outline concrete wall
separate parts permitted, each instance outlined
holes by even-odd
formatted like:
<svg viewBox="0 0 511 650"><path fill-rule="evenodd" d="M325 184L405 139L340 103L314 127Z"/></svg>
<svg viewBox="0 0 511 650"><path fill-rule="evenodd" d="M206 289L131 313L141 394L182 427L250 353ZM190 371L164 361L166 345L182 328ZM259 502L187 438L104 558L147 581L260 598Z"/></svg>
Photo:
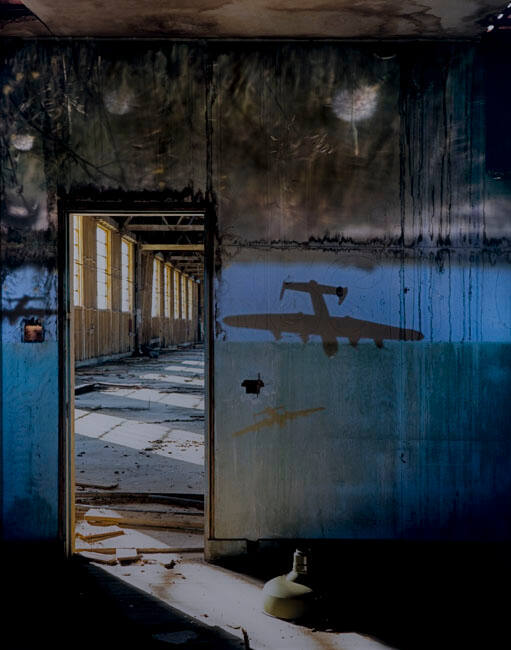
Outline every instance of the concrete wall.
<svg viewBox="0 0 511 650"><path fill-rule="evenodd" d="M214 538L507 539L511 531L507 505L510 491L508 401L511 382L510 355L509 181L488 179L485 170L485 102L482 68L474 48L466 45L403 44L379 58L373 46L351 47L295 45L224 49L217 59L214 78L214 185L218 192L219 267L216 293L214 489ZM259 395L246 394L241 382L259 377L265 383ZM317 284L326 285L323 308ZM334 288L343 287L341 302Z"/></svg>
<svg viewBox="0 0 511 650"><path fill-rule="evenodd" d="M3 284L3 436L4 536L14 538L54 538L58 530L57 308L58 198L119 201L132 195L203 207L216 214L214 299L215 419L211 450L212 537L219 540L291 537L491 539L509 538L510 441L505 408L510 386L509 209L510 183L486 177L483 70L475 46L464 44L400 44L384 54L372 45L286 44L59 43L51 42L16 45L4 53L2 107L9 119L3 122L2 280ZM20 344L21 318L41 314L49 332L43 344ZM241 382L259 375L264 384L259 395L246 394ZM36 409L26 395L49 391Z"/></svg>
<svg viewBox="0 0 511 650"><path fill-rule="evenodd" d="M64 223L58 212L58 200L69 205L94 198L109 202L113 209L121 202L143 206L146 199L156 197L170 206L203 206L206 183L206 145L204 64L201 45L117 43L61 43L57 41L14 43L3 41L1 77L2 183L1 228L2 242L2 505L3 536L8 539L56 539L59 533L58 457L59 453L59 401L58 378L59 344L57 333L58 292L58 262L64 254ZM44 343L21 343L22 319L40 317L45 327Z"/></svg>

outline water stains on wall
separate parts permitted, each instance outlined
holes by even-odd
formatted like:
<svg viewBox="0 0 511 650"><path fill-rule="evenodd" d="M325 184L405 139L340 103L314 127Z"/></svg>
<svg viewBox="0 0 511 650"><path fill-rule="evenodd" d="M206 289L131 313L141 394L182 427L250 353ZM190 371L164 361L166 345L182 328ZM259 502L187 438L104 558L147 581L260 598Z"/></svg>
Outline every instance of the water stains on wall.
<svg viewBox="0 0 511 650"><path fill-rule="evenodd" d="M202 45L121 43L29 42L3 44L0 74L0 104L3 118L0 122L2 201L0 208L2 304L2 400L3 526L9 538L56 539L58 529L59 389L59 339L57 330L58 294L57 270L66 226L58 223L58 201L109 201L114 210L128 193L142 204L149 198L168 201L169 205L203 204L206 184L205 96L203 50ZM26 320L43 321L45 340L36 346L24 341L23 330Z"/></svg>
<svg viewBox="0 0 511 650"><path fill-rule="evenodd" d="M509 537L511 523L502 505L509 490L507 419L511 319L508 292L511 260L509 223L510 181L486 178L484 66L475 45L464 43L391 43L384 54L377 44L277 43L65 42L47 41L4 45L1 76L2 213L2 309L4 520L17 536L52 538L57 530L58 391L57 266L59 251L57 200L107 201L114 207L129 196L205 207L214 224L215 467L211 469L216 502L212 534L224 539L271 537L477 538L481 525L487 537ZM22 322L29 318L44 319L45 340L38 346L21 343ZM244 394L239 384L259 373L266 384L260 395ZM18 527L15 504L21 504L27 523ZM232 436L267 420L263 429ZM263 409L268 417L247 425Z"/></svg>
<svg viewBox="0 0 511 650"><path fill-rule="evenodd" d="M215 70L214 141L220 264L216 284L215 381L227 391L215 394L215 535L228 538L305 537L451 539L502 539L510 535L511 520L497 516L510 485L501 461L511 453L506 417L509 374L502 364L509 356L511 337L509 204L511 185L486 179L484 65L472 44L398 44L382 58L374 45L352 46L297 44L220 48ZM325 410L315 418L302 418L279 428L279 435L231 436L246 426L246 417L279 404L298 411L304 403L321 403ZM251 371L264 375L265 388L257 402L245 395L234 409L231 386ZM501 368L490 401L481 400L489 366ZM240 507L253 493L260 496L250 512Z"/></svg>

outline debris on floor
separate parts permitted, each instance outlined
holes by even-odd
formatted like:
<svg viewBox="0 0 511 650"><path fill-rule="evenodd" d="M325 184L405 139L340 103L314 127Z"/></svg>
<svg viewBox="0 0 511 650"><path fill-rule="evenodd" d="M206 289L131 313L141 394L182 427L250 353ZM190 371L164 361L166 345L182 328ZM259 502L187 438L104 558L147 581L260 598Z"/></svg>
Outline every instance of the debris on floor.
<svg viewBox="0 0 511 650"><path fill-rule="evenodd" d="M203 535L196 532L190 532L179 530L148 528L121 528L114 526L93 526L99 530L116 529L122 533L107 538L94 535L92 539L85 539L77 533L82 530L81 526L91 526L83 521L77 528L75 553L93 562L112 565L119 564L157 564L172 570L179 561L181 555L199 554L203 553Z"/></svg>
<svg viewBox="0 0 511 650"><path fill-rule="evenodd" d="M76 536L80 539L89 542L107 539L118 536L123 535L124 531L116 525L104 526L95 526L85 521L78 523L76 529Z"/></svg>
<svg viewBox="0 0 511 650"><path fill-rule="evenodd" d="M111 525L137 527L153 527L202 531L204 531L204 512L197 508L187 507L178 508L170 505L139 503L134 500L132 503L122 504L113 509L99 508L91 508L83 504L76 504L76 516L77 520L83 519L91 525Z"/></svg>
<svg viewBox="0 0 511 650"><path fill-rule="evenodd" d="M114 565L118 563L116 557L109 554L106 554L88 551L84 551L79 554L86 559L96 563L110 565Z"/></svg>
<svg viewBox="0 0 511 650"><path fill-rule="evenodd" d="M132 549L126 548L127 549L121 548L117 548L116 551L116 557L117 561L121 564L125 564L133 562L139 560L141 556L137 549L133 548Z"/></svg>
<svg viewBox="0 0 511 650"><path fill-rule="evenodd" d="M114 489L118 487L118 483L104 484L94 483L78 482L78 480L75 484L77 488L87 489L85 488L104 490L110 490ZM85 452L80 452L80 455L84 455Z"/></svg>
<svg viewBox="0 0 511 650"><path fill-rule="evenodd" d="M108 525L115 524L119 524L122 519L122 515L113 510L105 509L92 509L84 508L84 519L90 524ZM83 510L77 508L77 512L83 512Z"/></svg>
<svg viewBox="0 0 511 650"><path fill-rule="evenodd" d="M158 493L175 492L199 494L204 492L204 358L202 345L161 353L157 359L131 357L92 367L79 367L76 371L76 383L79 387L75 399L75 416L76 470L82 489L117 489L121 492Z"/></svg>

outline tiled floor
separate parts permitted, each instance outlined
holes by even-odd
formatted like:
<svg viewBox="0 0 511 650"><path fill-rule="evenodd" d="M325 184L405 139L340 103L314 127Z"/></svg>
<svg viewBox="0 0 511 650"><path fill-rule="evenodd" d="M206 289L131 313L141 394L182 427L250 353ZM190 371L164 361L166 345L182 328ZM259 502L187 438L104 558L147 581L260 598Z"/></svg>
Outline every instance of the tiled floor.
<svg viewBox="0 0 511 650"><path fill-rule="evenodd" d="M101 484L118 484L119 491L164 493L169 492L203 492L204 470L204 361L202 348L196 347L162 354L157 359L131 358L95 367L79 368L76 372L76 385L105 383L101 389L77 395L75 401L75 425L76 477L78 482Z"/></svg>

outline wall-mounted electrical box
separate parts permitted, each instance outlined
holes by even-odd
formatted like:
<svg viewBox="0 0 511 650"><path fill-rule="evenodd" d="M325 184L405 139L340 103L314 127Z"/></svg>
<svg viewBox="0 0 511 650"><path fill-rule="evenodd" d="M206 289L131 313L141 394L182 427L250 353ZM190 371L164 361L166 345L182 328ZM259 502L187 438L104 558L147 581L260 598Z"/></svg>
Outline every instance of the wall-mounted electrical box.
<svg viewBox="0 0 511 650"><path fill-rule="evenodd" d="M33 343L39 343L44 341L44 329L42 324L39 319L32 318L30 319L26 319L23 321L22 342Z"/></svg>
<svg viewBox="0 0 511 650"><path fill-rule="evenodd" d="M247 394L254 394L259 395L261 388L265 386L261 378L259 373L257 379L246 379L242 382L241 386L245 388Z"/></svg>

